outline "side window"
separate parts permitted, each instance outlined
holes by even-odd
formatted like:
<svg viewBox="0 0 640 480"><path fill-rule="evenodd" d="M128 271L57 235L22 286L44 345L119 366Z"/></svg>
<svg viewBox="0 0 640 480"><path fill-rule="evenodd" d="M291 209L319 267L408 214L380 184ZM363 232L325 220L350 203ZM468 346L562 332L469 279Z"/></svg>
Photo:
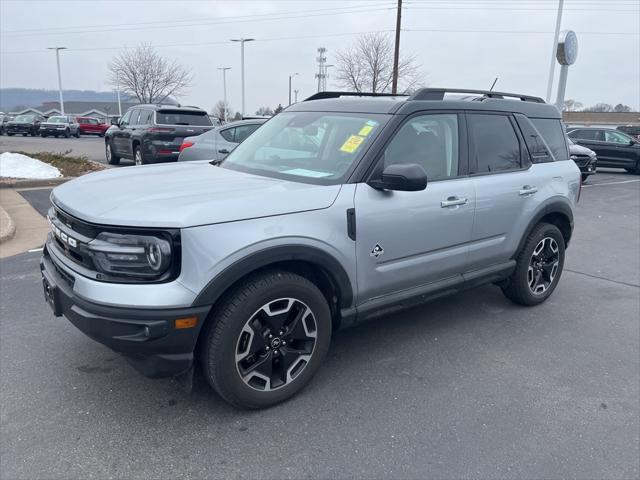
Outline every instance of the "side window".
<svg viewBox="0 0 640 480"><path fill-rule="evenodd" d="M234 137L235 128L227 128L229 129L222 130L220 131L220 135L226 140L230 142L235 142Z"/></svg>
<svg viewBox="0 0 640 480"><path fill-rule="evenodd" d="M614 143L618 144L625 145L629 144L630 138L627 137L617 132L609 131L605 131L605 141L609 143Z"/></svg>
<svg viewBox="0 0 640 480"><path fill-rule="evenodd" d="M129 125L132 126L138 125L138 117L139 119L140 110L133 110L129 121Z"/></svg>
<svg viewBox="0 0 640 480"><path fill-rule="evenodd" d="M532 122L547 144L556 160L563 160L568 159L568 153L565 133L560 120L553 119L531 118Z"/></svg>
<svg viewBox="0 0 640 480"><path fill-rule="evenodd" d="M604 139L600 130L595 130L580 129L570 133L571 138L582 140L603 141Z"/></svg>
<svg viewBox="0 0 640 480"><path fill-rule="evenodd" d="M509 117L505 115L473 114L468 114L468 120L472 145L471 158L476 165L476 173L484 173L517 169L521 168L521 150L520 143Z"/></svg>
<svg viewBox="0 0 640 480"><path fill-rule="evenodd" d="M457 114L429 114L415 117L406 122L400 129L385 150L384 155L384 165L399 164L419 164L426 170L428 180L444 179L457 176L459 155L458 150L458 121Z"/></svg>
<svg viewBox="0 0 640 480"><path fill-rule="evenodd" d="M131 116L132 111L127 111L124 116L121 118L120 123L121 126L126 126L129 124L129 120Z"/></svg>
<svg viewBox="0 0 640 480"><path fill-rule="evenodd" d="M259 125L254 125L250 124L248 125L244 125L236 127L235 132L235 143L241 143L257 129Z"/></svg>
<svg viewBox="0 0 640 480"><path fill-rule="evenodd" d="M153 122L151 122L152 113L154 113L150 110L142 110L139 117L138 124L143 125L149 125Z"/></svg>

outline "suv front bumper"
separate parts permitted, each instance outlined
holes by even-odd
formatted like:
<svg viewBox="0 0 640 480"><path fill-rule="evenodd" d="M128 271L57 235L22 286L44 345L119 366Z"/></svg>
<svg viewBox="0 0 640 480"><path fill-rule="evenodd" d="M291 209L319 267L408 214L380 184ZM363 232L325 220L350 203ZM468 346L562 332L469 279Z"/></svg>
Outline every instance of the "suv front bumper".
<svg viewBox="0 0 640 480"><path fill-rule="evenodd" d="M74 277L55 265L46 247L40 262L45 298L56 316L64 316L81 331L94 340L122 354L144 375L154 378L178 375L187 371L193 364L195 347L199 332L211 307L182 308L178 309L124 308L98 304L80 297L73 292ZM175 320L195 317L197 321L196 326L190 328L176 329Z"/></svg>

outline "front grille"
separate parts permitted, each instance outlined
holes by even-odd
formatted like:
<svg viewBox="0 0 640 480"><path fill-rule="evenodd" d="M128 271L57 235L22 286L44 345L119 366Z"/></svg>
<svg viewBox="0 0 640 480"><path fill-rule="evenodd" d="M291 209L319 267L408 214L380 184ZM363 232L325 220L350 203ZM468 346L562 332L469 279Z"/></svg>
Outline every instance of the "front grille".
<svg viewBox="0 0 640 480"><path fill-rule="evenodd" d="M97 234L94 227L84 222L73 217L54 206L49 212L49 217L51 224L52 235L56 249L61 254L75 263L91 270L95 270L95 266L87 250L87 245Z"/></svg>

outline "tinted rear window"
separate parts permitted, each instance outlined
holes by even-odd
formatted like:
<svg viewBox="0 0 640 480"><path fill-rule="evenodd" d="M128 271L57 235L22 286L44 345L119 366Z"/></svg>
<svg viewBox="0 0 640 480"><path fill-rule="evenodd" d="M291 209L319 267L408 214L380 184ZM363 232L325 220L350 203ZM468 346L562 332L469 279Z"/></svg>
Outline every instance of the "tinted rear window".
<svg viewBox="0 0 640 480"><path fill-rule="evenodd" d="M552 119L530 118L531 121L542 136L546 143L550 148L555 160L566 160L568 157L568 153L565 134L560 120L556 119Z"/></svg>
<svg viewBox="0 0 640 480"><path fill-rule="evenodd" d="M474 148L473 154L477 163L477 173L483 173L517 169L521 168L521 153L519 140L508 117L504 115L473 114L468 117Z"/></svg>
<svg viewBox="0 0 640 480"><path fill-rule="evenodd" d="M212 126L211 122L206 112L190 112L170 110L156 111L156 123L160 125L175 125L198 126Z"/></svg>

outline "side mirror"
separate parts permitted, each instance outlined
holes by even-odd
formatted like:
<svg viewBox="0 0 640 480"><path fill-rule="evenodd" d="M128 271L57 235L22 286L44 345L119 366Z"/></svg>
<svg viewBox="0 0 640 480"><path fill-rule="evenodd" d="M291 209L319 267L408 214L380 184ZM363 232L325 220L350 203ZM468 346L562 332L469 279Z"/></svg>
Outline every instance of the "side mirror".
<svg viewBox="0 0 640 480"><path fill-rule="evenodd" d="M427 174L423 167L417 164L393 164L386 167L382 173L380 179L371 180L368 184L372 187L378 189L401 191L420 191L425 189L427 184Z"/></svg>

